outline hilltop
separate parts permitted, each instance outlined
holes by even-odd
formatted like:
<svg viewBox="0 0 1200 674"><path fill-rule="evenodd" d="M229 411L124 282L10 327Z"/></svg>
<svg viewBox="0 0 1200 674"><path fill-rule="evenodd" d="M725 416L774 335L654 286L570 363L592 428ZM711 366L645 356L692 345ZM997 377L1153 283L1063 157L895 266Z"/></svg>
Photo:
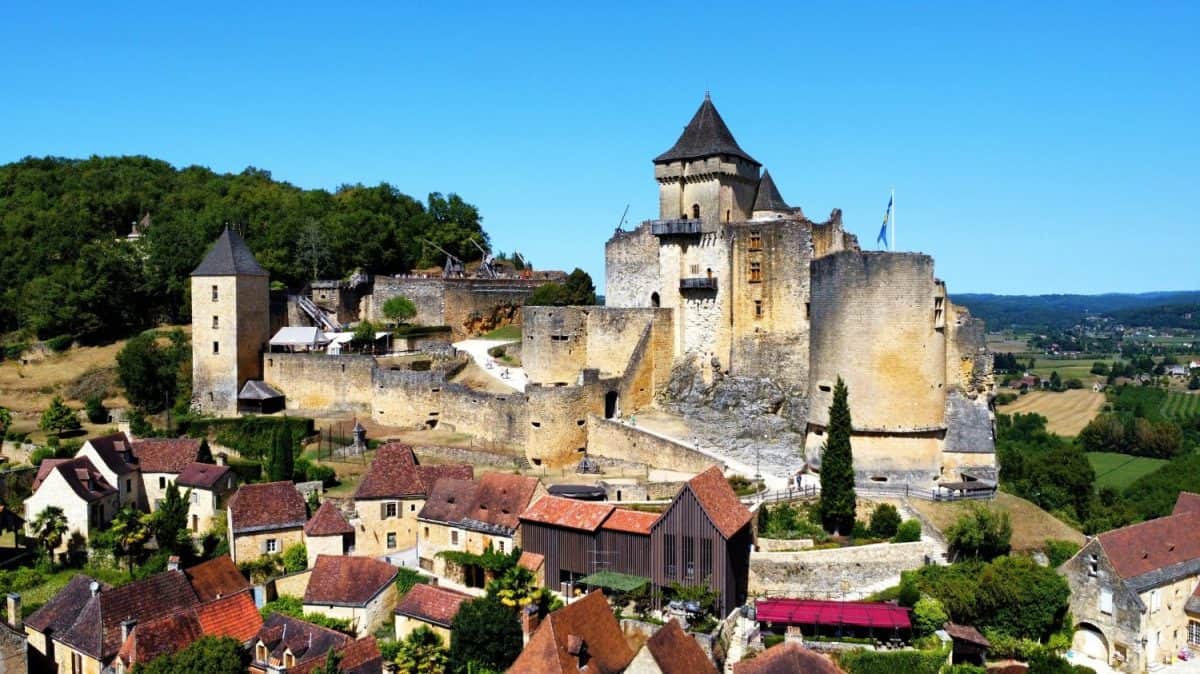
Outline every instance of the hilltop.
<svg viewBox="0 0 1200 674"><path fill-rule="evenodd" d="M1067 328L1080 322L1087 316L1106 316L1118 322L1150 327L1200 328L1200 290L1194 291L1166 291L1131 294L1114 293L1091 295L1067 294L1027 295L955 294L951 300L966 306L974 316L984 319L991 330L1014 328Z"/></svg>

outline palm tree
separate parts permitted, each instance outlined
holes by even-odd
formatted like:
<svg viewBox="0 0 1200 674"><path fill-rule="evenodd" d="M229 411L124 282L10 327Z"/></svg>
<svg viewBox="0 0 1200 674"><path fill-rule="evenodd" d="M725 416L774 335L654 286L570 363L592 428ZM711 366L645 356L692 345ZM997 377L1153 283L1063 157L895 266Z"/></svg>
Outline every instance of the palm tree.
<svg viewBox="0 0 1200 674"><path fill-rule="evenodd" d="M448 654L444 647L441 637L426 626L421 626L411 632L406 639L400 642L396 659L396 663L401 674L443 674L448 668Z"/></svg>
<svg viewBox="0 0 1200 674"><path fill-rule="evenodd" d="M32 532L50 554L61 545L68 531L68 522L62 507L50 505L43 509L34 519L31 523Z"/></svg>
<svg viewBox="0 0 1200 674"><path fill-rule="evenodd" d="M122 551L126 554L130 572L132 572L133 560L135 555L152 535L152 519L149 513L141 513L130 506L126 506L116 514L111 524L111 532Z"/></svg>

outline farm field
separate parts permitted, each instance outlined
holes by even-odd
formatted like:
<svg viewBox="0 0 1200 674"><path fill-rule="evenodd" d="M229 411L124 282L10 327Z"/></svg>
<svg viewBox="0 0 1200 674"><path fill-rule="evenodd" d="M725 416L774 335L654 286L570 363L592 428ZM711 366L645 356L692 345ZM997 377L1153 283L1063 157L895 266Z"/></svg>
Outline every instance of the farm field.
<svg viewBox="0 0 1200 674"><path fill-rule="evenodd" d="M1043 391L1036 391L1020 396L1014 402L998 407L997 411L1005 414L1024 413L1037 413L1047 418L1047 428L1050 432L1064 436L1075 436L1100 412L1106 401L1105 395L1086 388L1065 391L1060 393Z"/></svg>
<svg viewBox="0 0 1200 674"><path fill-rule="evenodd" d="M1164 416L1174 418L1186 417L1200 414L1200 392L1182 393L1172 391L1168 393L1161 409Z"/></svg>
<svg viewBox="0 0 1200 674"><path fill-rule="evenodd" d="M1155 471L1168 461L1162 459L1158 459L1108 452L1092 452L1085 454L1096 475L1095 488L1111 487L1121 491L1141 477Z"/></svg>
<svg viewBox="0 0 1200 674"><path fill-rule="evenodd" d="M1090 373L1094 362L1112 362L1112 358L1058 359L1040 358L1034 355L1035 367L1032 372L1044 379L1048 379L1053 371L1057 371L1063 381L1070 379L1080 379L1088 388L1097 379L1103 380L1105 378Z"/></svg>

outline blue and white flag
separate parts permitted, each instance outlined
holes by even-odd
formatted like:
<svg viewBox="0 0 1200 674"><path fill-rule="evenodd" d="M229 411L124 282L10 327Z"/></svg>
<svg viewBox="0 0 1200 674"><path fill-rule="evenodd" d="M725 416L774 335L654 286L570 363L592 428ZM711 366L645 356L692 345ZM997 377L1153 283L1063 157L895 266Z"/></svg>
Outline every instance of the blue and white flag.
<svg viewBox="0 0 1200 674"><path fill-rule="evenodd" d="M877 239L877 243L881 243L886 247L888 242L887 233L889 220L890 218L893 206L893 199L891 196L889 200L881 228Z"/></svg>

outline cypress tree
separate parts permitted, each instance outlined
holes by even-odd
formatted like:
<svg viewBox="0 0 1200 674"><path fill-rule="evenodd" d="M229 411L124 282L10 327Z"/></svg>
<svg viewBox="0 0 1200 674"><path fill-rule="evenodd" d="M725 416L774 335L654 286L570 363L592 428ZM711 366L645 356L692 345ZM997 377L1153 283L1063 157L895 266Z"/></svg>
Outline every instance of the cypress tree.
<svg viewBox="0 0 1200 674"><path fill-rule="evenodd" d="M279 430L278 443L275 452L275 458L277 473L272 479L277 481L293 479L294 469L294 443L290 425L285 417L284 422Z"/></svg>
<svg viewBox="0 0 1200 674"><path fill-rule="evenodd" d="M819 507L823 526L827 531L848 534L854 527L856 498L854 487L854 472L851 442L851 417L848 402L848 390L840 376L834 388L833 400L829 410L828 438L822 450L820 479L821 487Z"/></svg>

